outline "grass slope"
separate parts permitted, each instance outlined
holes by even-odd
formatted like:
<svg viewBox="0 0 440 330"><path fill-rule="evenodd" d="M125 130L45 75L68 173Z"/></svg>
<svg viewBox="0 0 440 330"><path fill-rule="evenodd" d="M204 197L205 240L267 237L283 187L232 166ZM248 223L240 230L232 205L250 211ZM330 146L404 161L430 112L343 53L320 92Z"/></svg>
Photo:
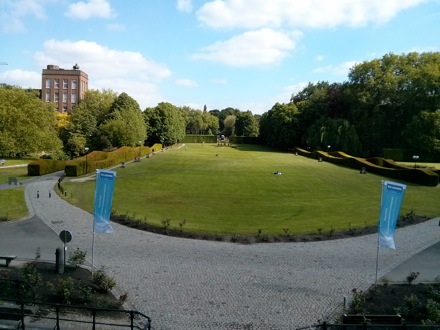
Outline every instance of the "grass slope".
<svg viewBox="0 0 440 330"><path fill-rule="evenodd" d="M12 189L0 190L0 221L5 220L18 219L26 216L28 213L24 197L24 188L10 188Z"/></svg>
<svg viewBox="0 0 440 330"><path fill-rule="evenodd" d="M214 145L188 144L187 147L173 148L137 163L128 164L126 168L118 168L113 203L113 208L117 214L125 214L161 226L163 220L170 219L170 228L180 229L178 224L186 220L183 230L193 232L202 232L224 235L236 234L243 235L256 235L259 230L265 235L281 235L286 228L292 235L319 231L328 232L333 228L337 231L377 224L379 214L381 183L385 178L371 174L361 175L358 171L286 153L277 152L262 146L241 145L236 148L220 147ZM400 213L405 214L413 210L419 215L432 217L440 215L440 189L409 184ZM69 201L91 212L93 208L94 181L76 182L67 179L63 182ZM283 175L273 175L278 170Z"/></svg>

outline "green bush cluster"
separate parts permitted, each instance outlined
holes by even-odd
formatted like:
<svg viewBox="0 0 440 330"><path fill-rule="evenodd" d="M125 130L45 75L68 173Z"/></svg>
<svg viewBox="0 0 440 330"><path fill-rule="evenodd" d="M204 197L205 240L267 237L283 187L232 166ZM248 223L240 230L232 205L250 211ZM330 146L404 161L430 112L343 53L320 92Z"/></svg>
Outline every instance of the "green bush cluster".
<svg viewBox="0 0 440 330"><path fill-rule="evenodd" d="M422 185L436 187L439 183L439 172L428 169L418 169L401 166L395 163L394 161L381 158L371 158L365 159L351 156L341 152L333 152L329 153L321 151L310 152L296 147L294 151L295 152L303 156L315 159L322 159L328 162L347 167L359 170L364 167L367 172L403 181L411 182Z"/></svg>
<svg viewBox="0 0 440 330"><path fill-rule="evenodd" d="M66 161L61 160L57 160L41 159L32 162L28 164L28 175L31 176L39 176L55 172L64 170Z"/></svg>

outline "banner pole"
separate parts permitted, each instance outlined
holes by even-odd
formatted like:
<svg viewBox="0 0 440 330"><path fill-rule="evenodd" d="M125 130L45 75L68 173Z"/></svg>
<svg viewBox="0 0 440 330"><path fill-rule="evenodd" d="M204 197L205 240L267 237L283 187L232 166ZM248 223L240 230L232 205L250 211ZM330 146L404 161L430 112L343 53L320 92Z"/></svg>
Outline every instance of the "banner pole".
<svg viewBox="0 0 440 330"><path fill-rule="evenodd" d="M379 218L378 231L377 250L376 260L376 264L375 281L375 286L377 286L378 270L379 259L379 255L380 245L379 238L380 232L379 234L380 228L380 220ZM381 180L381 186L382 184L381 191L381 198L380 205L382 208L383 198L384 182L385 181Z"/></svg>
<svg viewBox="0 0 440 330"><path fill-rule="evenodd" d="M376 264L375 281L375 287L377 286L378 272L379 256L379 249L380 251L379 242L379 238L378 240L377 247Z"/></svg>
<svg viewBox="0 0 440 330"><path fill-rule="evenodd" d="M92 262L91 271L92 279L93 281L94 269L94 255L95 239L95 233L94 226L94 222L93 220L93 225L92 242Z"/></svg>

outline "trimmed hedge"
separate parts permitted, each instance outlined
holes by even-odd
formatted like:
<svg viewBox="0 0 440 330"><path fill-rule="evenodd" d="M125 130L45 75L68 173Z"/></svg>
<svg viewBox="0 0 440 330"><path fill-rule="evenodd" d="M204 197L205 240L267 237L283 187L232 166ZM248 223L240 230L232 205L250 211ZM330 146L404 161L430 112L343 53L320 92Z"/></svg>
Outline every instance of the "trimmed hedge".
<svg viewBox="0 0 440 330"><path fill-rule="evenodd" d="M39 176L55 172L64 170L65 165L66 161L53 160L47 159L41 159L32 162L28 164L28 176Z"/></svg>
<svg viewBox="0 0 440 330"><path fill-rule="evenodd" d="M112 152L94 151L87 155L67 162L65 168L66 176L80 176L88 173L92 173L99 169L109 168L135 159L137 157L142 157L153 152L161 150L163 146L160 144L156 144L151 147L142 146L133 148L124 146Z"/></svg>
<svg viewBox="0 0 440 330"><path fill-rule="evenodd" d="M179 142L182 143L204 143L202 142L209 143L217 143L217 136L215 135L187 135Z"/></svg>
<svg viewBox="0 0 440 330"><path fill-rule="evenodd" d="M367 159L349 156L341 152L333 152L329 153L320 151L310 152L300 148L295 148L294 152L306 157L316 159L321 159L339 165L359 170L364 167L367 172L399 180L427 186L437 186L439 183L439 171L435 170L405 167L395 163L394 161L377 157Z"/></svg>

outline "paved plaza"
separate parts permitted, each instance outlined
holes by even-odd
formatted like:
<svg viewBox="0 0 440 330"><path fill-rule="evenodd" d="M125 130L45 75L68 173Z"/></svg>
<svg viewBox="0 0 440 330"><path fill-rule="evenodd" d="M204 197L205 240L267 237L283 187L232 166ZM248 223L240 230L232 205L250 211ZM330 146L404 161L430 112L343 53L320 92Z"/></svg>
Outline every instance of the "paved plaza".
<svg viewBox="0 0 440 330"><path fill-rule="evenodd" d="M365 289L375 282L376 268L377 234L338 240L315 242L277 243L244 245L222 242L195 240L171 237L145 232L112 223L114 234L95 234L94 267L105 266L107 273L117 280L116 294L128 292L127 308L133 308L151 317L153 329L277 329L293 329L313 324L342 312L344 297L350 298L352 288ZM69 230L74 237L68 247L68 252L78 248L87 251L90 264L92 247L92 215L65 202L53 192L59 173L28 182L25 188L26 201L31 214L28 219L0 224L0 250L3 255L14 254L20 259L33 259L37 248L41 248L41 259L55 261L55 248L63 245L57 235L63 230ZM415 226L398 229L396 233L397 250L381 249L379 255L379 278L386 274L391 276L391 280L409 275L403 271L420 271L419 281L431 281L440 274L439 248L425 270L407 268L418 267L416 263L398 270L405 261L440 241L439 217Z"/></svg>

